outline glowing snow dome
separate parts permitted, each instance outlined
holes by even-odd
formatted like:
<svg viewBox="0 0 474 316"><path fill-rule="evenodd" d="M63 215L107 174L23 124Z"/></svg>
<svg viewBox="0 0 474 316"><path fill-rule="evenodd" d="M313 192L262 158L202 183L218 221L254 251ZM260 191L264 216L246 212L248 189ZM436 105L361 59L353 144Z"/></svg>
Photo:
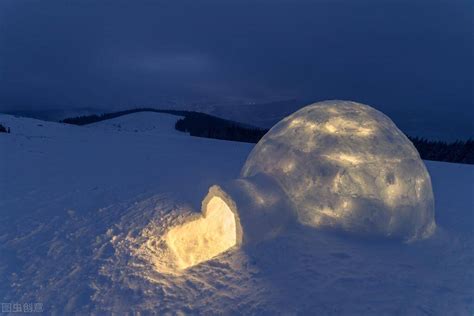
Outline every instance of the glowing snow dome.
<svg viewBox="0 0 474 316"><path fill-rule="evenodd" d="M281 186L294 206L299 221L304 224L316 227L328 227L368 235L381 235L409 240L426 238L434 232L436 225L434 219L434 203L430 177L423 162L414 146L387 116L369 106L353 102L341 101L327 101L306 106L278 123L260 140L249 156L241 172L243 177L250 177L260 173L273 177Z"/></svg>

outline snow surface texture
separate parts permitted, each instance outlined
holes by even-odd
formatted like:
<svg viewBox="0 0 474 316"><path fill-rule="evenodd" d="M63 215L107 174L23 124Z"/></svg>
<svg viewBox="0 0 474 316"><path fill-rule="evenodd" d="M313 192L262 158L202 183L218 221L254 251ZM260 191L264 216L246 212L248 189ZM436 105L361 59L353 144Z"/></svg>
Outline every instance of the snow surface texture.
<svg viewBox="0 0 474 316"><path fill-rule="evenodd" d="M435 229L433 196L430 177L423 162L414 146L389 118L380 112L366 105L344 101L326 101L306 106L278 123L262 138L252 151L241 172L243 178L262 173L274 177L280 184L296 208L300 222L315 227L340 228L347 231L370 235L380 235L403 238L410 241L431 236Z"/></svg>
<svg viewBox="0 0 474 316"><path fill-rule="evenodd" d="M211 184L228 182L235 178L254 145L193 137L168 131L158 132L160 124L176 118L165 114L150 113L146 116L129 115L127 129L110 129L98 124L85 127L71 126L0 114L0 123L11 128L12 134L0 134L0 302L21 303L42 302L46 314L158 314L212 314L413 315L471 315L474 309L474 203L473 198L474 166L426 161L432 180L437 206L437 228L432 238L407 244L383 239L361 239L300 225L292 225L275 237L231 251L179 273L171 267L163 266L169 253L164 244L164 236L174 227L199 214L200 202ZM140 128L152 121L156 124L156 133ZM117 118L108 123L124 125Z"/></svg>

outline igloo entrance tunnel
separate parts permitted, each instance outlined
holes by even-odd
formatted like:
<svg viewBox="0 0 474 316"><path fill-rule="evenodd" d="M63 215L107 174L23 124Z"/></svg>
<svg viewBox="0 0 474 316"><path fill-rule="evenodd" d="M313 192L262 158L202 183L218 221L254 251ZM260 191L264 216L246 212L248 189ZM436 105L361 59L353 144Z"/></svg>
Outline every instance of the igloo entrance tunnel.
<svg viewBox="0 0 474 316"><path fill-rule="evenodd" d="M172 229L167 235L168 243L183 268L202 262L243 243L255 242L274 236L292 221L313 227L341 230L357 234L390 237L409 241L428 237L435 231L434 202L430 177L415 147L387 116L366 105L345 101L327 101L306 106L278 123L264 136L254 148L241 171L241 178L224 185L212 187L203 202L203 217Z"/></svg>

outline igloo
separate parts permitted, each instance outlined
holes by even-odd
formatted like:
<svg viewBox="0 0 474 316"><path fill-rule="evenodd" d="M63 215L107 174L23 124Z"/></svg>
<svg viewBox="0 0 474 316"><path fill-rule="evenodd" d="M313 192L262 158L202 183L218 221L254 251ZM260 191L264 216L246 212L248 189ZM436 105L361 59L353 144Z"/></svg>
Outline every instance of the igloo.
<svg viewBox="0 0 474 316"><path fill-rule="evenodd" d="M165 238L182 270L214 257L221 253L244 244L259 242L277 235L292 223L298 223L320 229L332 229L363 235L381 236L411 241L429 237L435 230L433 191L429 174L415 147L387 116L369 106L358 103L345 101L326 101L306 106L278 123L259 141L250 154L241 171L241 178L226 183L212 186L202 203L202 215L192 219L187 223L170 230Z"/></svg>
<svg viewBox="0 0 474 316"><path fill-rule="evenodd" d="M327 101L306 106L278 123L260 140L249 156L241 172L241 176L245 178L261 173L276 179L294 206L299 220L303 224L315 227L329 227L362 234L388 236L408 240L421 239L430 236L436 227L434 217L434 202L430 177L424 164L414 146L387 116L369 106L354 102L340 101Z"/></svg>

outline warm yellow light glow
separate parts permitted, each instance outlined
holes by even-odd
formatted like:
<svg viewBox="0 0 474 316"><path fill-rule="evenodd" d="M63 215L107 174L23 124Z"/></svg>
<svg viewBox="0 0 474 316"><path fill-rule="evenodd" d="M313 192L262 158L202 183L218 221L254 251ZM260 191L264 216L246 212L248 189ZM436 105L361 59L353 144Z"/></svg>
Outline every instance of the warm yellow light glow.
<svg viewBox="0 0 474 316"><path fill-rule="evenodd" d="M315 131L319 129L319 128L318 124L311 122L306 122L305 127L307 130L311 131Z"/></svg>
<svg viewBox="0 0 474 316"><path fill-rule="evenodd" d="M341 117L337 117L330 120L326 123L325 122L324 127L329 134L351 135L355 135L363 137L369 136L374 133L374 129L369 127L364 126L360 123L356 121L352 120L345 119Z"/></svg>
<svg viewBox="0 0 474 316"><path fill-rule="evenodd" d="M217 196L213 196L210 200L202 217L198 219L174 228L169 231L166 237L166 241L169 247L175 255L177 259L177 264L180 269L185 269L210 259L226 251L237 243L237 235L235 215L223 199Z"/></svg>
<svg viewBox="0 0 474 316"><path fill-rule="evenodd" d="M319 129L319 125L315 122L298 119L295 119L291 121L289 125L291 127L302 127L308 131L314 131Z"/></svg>
<svg viewBox="0 0 474 316"><path fill-rule="evenodd" d="M332 134L337 132L337 128L333 125L330 123L326 123L325 126L326 130L330 133Z"/></svg>
<svg viewBox="0 0 474 316"><path fill-rule="evenodd" d="M295 119L291 121L289 125L290 127L294 127L298 126L302 124L302 120L298 119Z"/></svg>
<svg viewBox="0 0 474 316"><path fill-rule="evenodd" d="M342 217L341 213L336 209L330 208L328 207L318 208L319 213L329 217L332 218L338 218Z"/></svg>
<svg viewBox="0 0 474 316"><path fill-rule="evenodd" d="M425 184L425 180L422 178L418 178L415 180L416 186L415 185L416 191L416 195L419 200L422 196L422 189Z"/></svg>
<svg viewBox="0 0 474 316"><path fill-rule="evenodd" d="M348 136L353 135L361 137L366 137L370 136L375 133L375 128L371 126L367 126L367 123L362 123L349 119L343 117L337 116L329 119L325 122L316 121L312 120L305 120L298 118L291 120L289 124L289 128L303 128L306 132L311 133L317 132L331 134L336 134L342 136Z"/></svg>
<svg viewBox="0 0 474 316"><path fill-rule="evenodd" d="M402 194L406 191L406 189L400 181L395 181L394 183L388 184L386 186L384 192L384 200L387 205L394 207L398 204L399 200L402 198Z"/></svg>
<svg viewBox="0 0 474 316"><path fill-rule="evenodd" d="M340 153L341 154L336 154L324 156L332 160L334 160L340 163L358 164L362 163L363 161L364 160L360 157L355 155Z"/></svg>
<svg viewBox="0 0 474 316"><path fill-rule="evenodd" d="M283 172L288 173L294 170L295 168L295 162L290 160L290 161L287 162L282 164L282 168Z"/></svg>

